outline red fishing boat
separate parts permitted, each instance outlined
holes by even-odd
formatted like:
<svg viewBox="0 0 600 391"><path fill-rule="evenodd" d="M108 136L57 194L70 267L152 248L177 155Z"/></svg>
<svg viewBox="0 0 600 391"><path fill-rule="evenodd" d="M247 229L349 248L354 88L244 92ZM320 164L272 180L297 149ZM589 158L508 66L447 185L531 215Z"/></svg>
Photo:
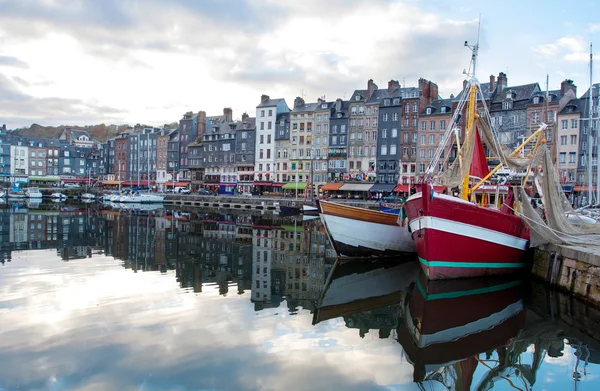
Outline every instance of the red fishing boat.
<svg viewBox="0 0 600 391"><path fill-rule="evenodd" d="M446 172L437 174L437 179L443 178L449 183L457 184L460 193L458 197L448 194L437 194L432 190L436 175L429 171L421 190L407 199L404 206L421 265L428 278L432 280L482 276L509 273L528 266L523 256L528 247L530 235L528 226L515 214L513 208L514 192L510 189L499 209L497 201L488 206L485 202L477 202L476 190L487 182L496 171L503 167L502 163L490 172L482 140L485 135L487 148L497 154L496 158L505 164L508 159L513 159L521 149L536 140L534 150L539 145L542 128L535 132L510 155L505 156L495 140L485 102L478 104L479 83L473 76L461 97L466 116L463 148L457 134L456 139L458 158ZM452 122L453 126L461 121L457 110ZM448 139L452 140L452 131L458 133L459 127L450 130ZM438 156L442 156L445 147L441 144ZM473 62L476 58L477 45L474 45ZM430 167L438 167L436 160ZM479 200L488 198L479 196Z"/></svg>

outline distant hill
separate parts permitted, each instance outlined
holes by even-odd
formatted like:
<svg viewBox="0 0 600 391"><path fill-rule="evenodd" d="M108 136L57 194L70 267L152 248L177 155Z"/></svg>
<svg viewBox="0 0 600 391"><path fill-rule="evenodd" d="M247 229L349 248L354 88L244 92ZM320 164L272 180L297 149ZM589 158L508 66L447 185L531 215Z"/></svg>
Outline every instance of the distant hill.
<svg viewBox="0 0 600 391"><path fill-rule="evenodd" d="M55 126L44 126L37 124L33 124L28 128L19 128L9 132L9 134L17 136L55 139L59 138L63 131L68 128L79 130L85 130L89 133L93 140L104 142L109 138L115 137L116 135L129 129L133 129L133 126L127 125L105 125L105 124L81 126L72 126L62 125L54 127ZM163 126L174 129L177 128L177 123L170 123ZM151 126L137 124L135 127L149 127Z"/></svg>

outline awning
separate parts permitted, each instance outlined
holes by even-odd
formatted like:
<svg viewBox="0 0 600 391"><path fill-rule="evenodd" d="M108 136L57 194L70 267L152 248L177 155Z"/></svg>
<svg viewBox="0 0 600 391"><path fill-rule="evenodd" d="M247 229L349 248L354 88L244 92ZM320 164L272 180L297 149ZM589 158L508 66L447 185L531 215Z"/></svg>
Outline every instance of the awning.
<svg viewBox="0 0 600 391"><path fill-rule="evenodd" d="M98 179L78 178L61 178L60 181L64 183L85 183L89 181L91 183L98 181L96 180Z"/></svg>
<svg viewBox="0 0 600 391"><path fill-rule="evenodd" d="M343 183L327 183L320 187L320 190L327 191L335 191L340 189L343 185Z"/></svg>
<svg viewBox="0 0 600 391"><path fill-rule="evenodd" d="M139 187L140 186L149 186L148 181L144 180L140 180L139 182L136 180L134 181L123 181L121 184L121 185L126 186L138 186L139 183ZM150 185L154 185L154 181L150 181Z"/></svg>
<svg viewBox="0 0 600 391"><path fill-rule="evenodd" d="M61 178L49 176L47 177L36 177L30 176L29 179L31 181L35 181L54 182L59 182Z"/></svg>
<svg viewBox="0 0 600 391"><path fill-rule="evenodd" d="M239 185L236 183L220 183L217 185L225 187L227 186L231 186L236 187Z"/></svg>
<svg viewBox="0 0 600 391"><path fill-rule="evenodd" d="M253 182L253 185L256 186L270 186L274 183L270 182L265 182L260 181L256 182Z"/></svg>
<svg viewBox="0 0 600 391"><path fill-rule="evenodd" d="M409 185L407 184L398 184L393 190L393 192L402 193L408 193L409 191Z"/></svg>
<svg viewBox="0 0 600 391"><path fill-rule="evenodd" d="M304 229L303 225L283 225L280 227L284 229L283 230L290 232L300 232L304 231Z"/></svg>
<svg viewBox="0 0 600 391"><path fill-rule="evenodd" d="M373 185L374 184L356 183L346 183L338 190L343 191L356 191L367 192Z"/></svg>
<svg viewBox="0 0 600 391"><path fill-rule="evenodd" d="M105 185L118 185L122 182L121 181L111 180L106 180L108 181L103 181L102 184Z"/></svg>
<svg viewBox="0 0 600 391"><path fill-rule="evenodd" d="M587 192L588 190L588 186L583 186L577 185L579 186L574 186L573 192ZM596 186L592 186L592 190L594 191L596 190Z"/></svg>
<svg viewBox="0 0 600 391"><path fill-rule="evenodd" d="M284 183L273 183L272 186L275 187L283 187L284 185Z"/></svg>
<svg viewBox="0 0 600 391"><path fill-rule="evenodd" d="M306 187L307 183L305 182L289 182L282 186L283 189L304 190Z"/></svg>
<svg viewBox="0 0 600 391"><path fill-rule="evenodd" d="M392 192L396 186L396 184L394 183L378 183L374 185L369 189L369 192Z"/></svg>
<svg viewBox="0 0 600 391"><path fill-rule="evenodd" d="M573 192L574 186L572 185L563 185L562 187L563 191L568 193Z"/></svg>
<svg viewBox="0 0 600 391"><path fill-rule="evenodd" d="M191 183L188 181L182 181L178 182L174 182L176 183L171 182L167 182L164 184L168 187L186 187ZM215 183L214 185L216 185Z"/></svg>

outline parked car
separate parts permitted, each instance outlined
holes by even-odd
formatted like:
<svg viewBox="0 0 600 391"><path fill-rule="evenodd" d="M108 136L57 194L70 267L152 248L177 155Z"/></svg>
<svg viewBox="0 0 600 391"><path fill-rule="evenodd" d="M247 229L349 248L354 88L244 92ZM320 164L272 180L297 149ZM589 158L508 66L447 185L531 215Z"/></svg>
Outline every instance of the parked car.
<svg viewBox="0 0 600 391"><path fill-rule="evenodd" d="M212 191L208 190L204 188L199 188L198 190L198 194L201 195L217 195Z"/></svg>
<svg viewBox="0 0 600 391"><path fill-rule="evenodd" d="M74 183L68 183L64 184L64 187L67 188L79 188L80 186L78 184Z"/></svg>
<svg viewBox="0 0 600 391"><path fill-rule="evenodd" d="M191 192L191 190L186 187L175 187L174 189L174 193L183 194L190 194Z"/></svg>

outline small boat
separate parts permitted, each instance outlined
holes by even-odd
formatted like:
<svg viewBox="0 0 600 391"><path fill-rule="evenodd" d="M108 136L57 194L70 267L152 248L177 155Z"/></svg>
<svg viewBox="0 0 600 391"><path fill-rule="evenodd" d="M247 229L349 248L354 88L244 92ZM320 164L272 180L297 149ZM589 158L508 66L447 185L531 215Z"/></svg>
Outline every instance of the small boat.
<svg viewBox="0 0 600 391"><path fill-rule="evenodd" d="M320 200L319 204L321 221L325 227L333 247L339 257L355 257L390 256L405 253L414 253L416 249L407 225L398 219L398 215Z"/></svg>
<svg viewBox="0 0 600 391"><path fill-rule="evenodd" d="M397 259L388 259L384 261L360 262L336 262L329 275L313 316L313 324L337 317L346 316L390 305L400 305L404 296L404 291L417 277L420 271L418 262L399 263Z"/></svg>
<svg viewBox="0 0 600 391"><path fill-rule="evenodd" d="M317 206L309 205L304 204L303 206L302 204L302 214L307 215L318 215L319 211Z"/></svg>
<svg viewBox="0 0 600 391"><path fill-rule="evenodd" d="M58 192L54 192L56 193L52 193L50 197L53 199L58 200L66 200L68 198L65 194Z"/></svg>
<svg viewBox="0 0 600 391"><path fill-rule="evenodd" d="M403 203L398 203L380 202L379 206L379 210L382 212L389 213L397 215L399 215L401 210L403 206Z"/></svg>
<svg viewBox="0 0 600 391"><path fill-rule="evenodd" d="M85 199L92 200L96 199L96 196L94 194L88 193L84 193L80 195L81 199Z"/></svg>
<svg viewBox="0 0 600 391"><path fill-rule="evenodd" d="M472 389L469 386L478 363L480 353L491 352L497 349L504 350L526 325L527 318L523 299L525 292L523 280L518 276L497 276L493 278L478 278L466 280L454 280L432 281L421 271L412 292L407 293L401 311L402 319L397 330L398 341L402 346L408 360L414 367L413 380L418 383L431 379L431 375L452 367L460 367L462 378L455 380L462 383L464 390Z"/></svg>
<svg viewBox="0 0 600 391"><path fill-rule="evenodd" d="M37 187L29 187L25 192L26 197L30 199L40 199L42 198L42 194Z"/></svg>

